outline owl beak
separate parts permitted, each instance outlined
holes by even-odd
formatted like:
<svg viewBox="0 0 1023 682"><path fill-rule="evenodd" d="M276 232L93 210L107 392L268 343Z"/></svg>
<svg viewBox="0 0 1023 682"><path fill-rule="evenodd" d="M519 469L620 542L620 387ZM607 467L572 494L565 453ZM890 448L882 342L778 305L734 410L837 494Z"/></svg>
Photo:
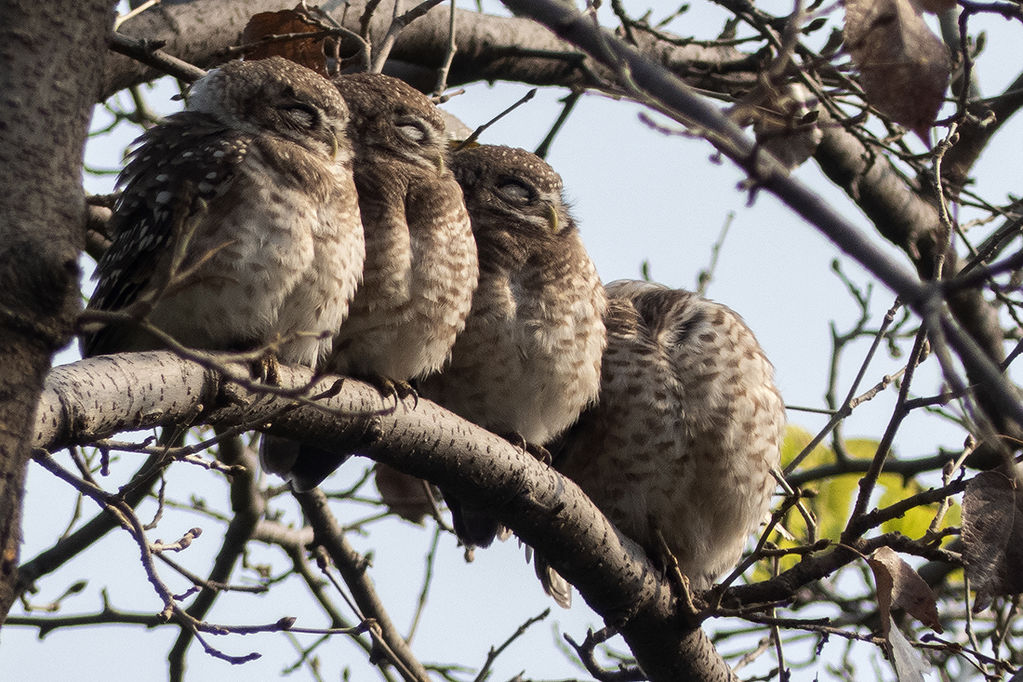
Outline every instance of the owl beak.
<svg viewBox="0 0 1023 682"><path fill-rule="evenodd" d="M443 173L445 166L444 158L443 154L439 154L436 158L435 163L438 173Z"/></svg>
<svg viewBox="0 0 1023 682"><path fill-rule="evenodd" d="M330 145L331 151L330 156L330 160L333 161L336 159L337 154L339 150L339 142L337 136L332 132L330 132Z"/></svg>
<svg viewBox="0 0 1023 682"><path fill-rule="evenodd" d="M551 232L556 234L559 230L559 221L557 209L551 202L545 202L547 206L548 216L548 224Z"/></svg>

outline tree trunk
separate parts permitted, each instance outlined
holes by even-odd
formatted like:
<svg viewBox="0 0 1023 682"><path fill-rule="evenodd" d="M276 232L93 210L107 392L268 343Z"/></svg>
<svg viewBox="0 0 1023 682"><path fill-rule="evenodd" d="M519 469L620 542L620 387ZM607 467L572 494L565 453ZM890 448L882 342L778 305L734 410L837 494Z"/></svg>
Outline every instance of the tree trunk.
<svg viewBox="0 0 1023 682"><path fill-rule="evenodd" d="M69 341L80 300L78 257L84 241L85 208L81 179L83 152L91 111L100 91L101 71L84 65L101 65L113 16L111 0L84 0L57 2L0 1L0 100L0 368L0 520L0 622L5 619L12 602L21 540L21 510L35 407L53 353Z"/></svg>

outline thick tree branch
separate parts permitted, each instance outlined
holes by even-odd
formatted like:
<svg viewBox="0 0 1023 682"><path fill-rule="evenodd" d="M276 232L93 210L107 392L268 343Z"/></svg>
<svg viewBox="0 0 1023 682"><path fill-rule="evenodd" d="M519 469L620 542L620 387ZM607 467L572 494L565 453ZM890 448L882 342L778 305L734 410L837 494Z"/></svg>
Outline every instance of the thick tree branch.
<svg viewBox="0 0 1023 682"><path fill-rule="evenodd" d="M413 410L407 405L387 414L388 403L373 387L347 379L336 394L322 401L323 407L294 406L278 417L287 400L254 393L220 379L217 373L166 352L97 357L53 369L39 407L34 446L52 450L105 437L119 431L170 424L176 420L194 418L197 406L204 408L199 420L223 426L241 423L270 424L265 430L282 436L313 439L328 447L361 451L376 459L453 491L468 502L484 505L550 561L607 621L619 627L651 679L728 679L729 671L701 630L681 623L671 588L638 547L618 532L575 485L508 442L445 411L423 398ZM311 379L308 371L283 367L280 380L285 387L301 387ZM334 378L324 379L312 389L315 394L336 386Z"/></svg>
<svg viewBox="0 0 1023 682"><path fill-rule="evenodd" d="M448 78L449 87L470 82L501 80L568 87L600 87L609 73L541 26L526 19L499 17L466 10L456 10L457 49ZM186 2L163 3L122 24L120 33L161 45L164 52L204 68L228 59L226 49L236 44L251 14L295 7L293 0L193 0ZM730 48L706 47L696 45L678 46L656 41L652 36L642 36L643 44L652 57L696 86L722 90L726 84L752 83L759 59ZM428 92L436 85L436 71L444 62L449 47L449 8L437 6L405 28L396 39L387 71L399 75ZM103 98L129 86L153 79L157 72L130 58L110 53L106 65ZM321 3L338 22L357 33L366 1L349 2L347 11L336 2ZM370 27L372 36L382 40L390 21L392 1L383 0L376 9Z"/></svg>

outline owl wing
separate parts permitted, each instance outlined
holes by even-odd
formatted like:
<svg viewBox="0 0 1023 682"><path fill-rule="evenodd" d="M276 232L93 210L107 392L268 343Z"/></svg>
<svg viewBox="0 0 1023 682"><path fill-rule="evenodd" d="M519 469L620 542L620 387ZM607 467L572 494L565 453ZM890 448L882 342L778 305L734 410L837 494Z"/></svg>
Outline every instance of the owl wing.
<svg viewBox="0 0 1023 682"><path fill-rule="evenodd" d="M122 193L116 205L111 223L113 242L97 264L95 276L99 281L88 305L91 310L116 311L122 309L159 290L160 265L164 263L163 257L196 216L203 212L206 204L224 193L230 186L237 168L244 161L248 139L244 133L227 128L206 114L181 111L140 136L118 180ZM83 334L82 349L85 357L118 351L128 331L123 325L109 324L96 331Z"/></svg>

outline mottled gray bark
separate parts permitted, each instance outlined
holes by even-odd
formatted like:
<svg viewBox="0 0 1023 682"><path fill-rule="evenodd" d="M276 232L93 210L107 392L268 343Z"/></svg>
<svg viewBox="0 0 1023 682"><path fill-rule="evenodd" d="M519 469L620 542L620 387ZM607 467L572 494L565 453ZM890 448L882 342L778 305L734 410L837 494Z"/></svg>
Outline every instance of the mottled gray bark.
<svg viewBox="0 0 1023 682"><path fill-rule="evenodd" d="M23 0L0 2L0 154L0 368L0 519L0 622L5 618L13 599L19 555L24 478L30 451L28 436L39 392L53 353L69 340L75 312L80 305L78 255L84 242L85 208L81 180L83 148L93 105L100 94L100 73L81 66L98 63L106 49L106 35L114 18L110 0L47 2Z"/></svg>

